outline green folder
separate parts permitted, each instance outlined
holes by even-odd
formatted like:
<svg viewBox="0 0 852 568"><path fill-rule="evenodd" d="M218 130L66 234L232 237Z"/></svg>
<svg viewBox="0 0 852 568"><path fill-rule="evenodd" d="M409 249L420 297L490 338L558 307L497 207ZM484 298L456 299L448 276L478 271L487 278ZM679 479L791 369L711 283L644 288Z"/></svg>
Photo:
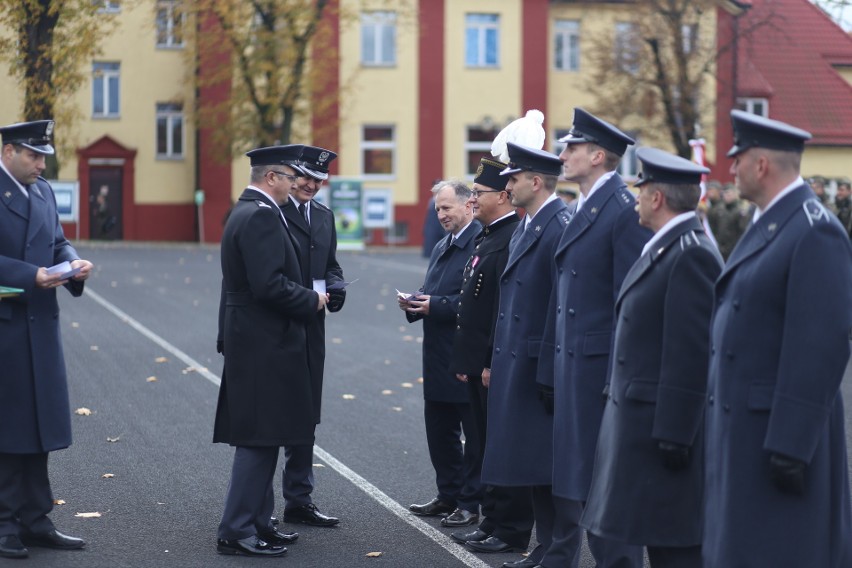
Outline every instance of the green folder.
<svg viewBox="0 0 852 568"><path fill-rule="evenodd" d="M24 289L2 286L0 286L0 298L11 297L17 296L23 293Z"/></svg>

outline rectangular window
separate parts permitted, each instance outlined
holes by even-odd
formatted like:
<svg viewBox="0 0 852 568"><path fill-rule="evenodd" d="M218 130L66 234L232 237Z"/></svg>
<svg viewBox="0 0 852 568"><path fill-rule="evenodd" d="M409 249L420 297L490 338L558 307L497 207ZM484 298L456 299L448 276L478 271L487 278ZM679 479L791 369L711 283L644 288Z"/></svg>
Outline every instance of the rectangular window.
<svg viewBox="0 0 852 568"><path fill-rule="evenodd" d="M184 43L183 34L184 15L179 6L179 2L175 0L161 0L157 3L156 20L156 46L159 48L170 48L183 47Z"/></svg>
<svg viewBox="0 0 852 568"><path fill-rule="evenodd" d="M696 50L698 39L698 24L685 24L682 26L683 42L683 54L691 54Z"/></svg>
<svg viewBox="0 0 852 568"><path fill-rule="evenodd" d="M120 12L120 0L94 0L94 4L98 6L98 13L116 13Z"/></svg>
<svg viewBox="0 0 852 568"><path fill-rule="evenodd" d="M636 151L640 144L637 132L624 132L636 141L634 145L628 145L626 150L617 168L617 172L627 181L633 181L638 178L639 166L638 159L636 155Z"/></svg>
<svg viewBox="0 0 852 568"><path fill-rule="evenodd" d="M361 63L365 66L394 66L396 62L396 13L391 11L361 12Z"/></svg>
<svg viewBox="0 0 852 568"><path fill-rule="evenodd" d="M120 113L120 63L114 62L93 62L93 79L92 83L93 101L92 113L94 117L118 117Z"/></svg>
<svg viewBox="0 0 852 568"><path fill-rule="evenodd" d="M184 117L181 103L157 103L156 107L157 153L157 158L183 158Z"/></svg>
<svg viewBox="0 0 852 568"><path fill-rule="evenodd" d="M639 43L639 38L637 26L633 23L625 22L617 22L615 30L615 51L614 56L616 69L623 72L633 75L638 74L640 65L639 56L640 56Z"/></svg>
<svg viewBox="0 0 852 568"><path fill-rule="evenodd" d="M737 98L737 108L744 111L768 118L769 115L768 110L768 99L764 98Z"/></svg>
<svg viewBox="0 0 852 568"><path fill-rule="evenodd" d="M465 15L465 63L467 67L497 67L499 63L499 14L470 13Z"/></svg>
<svg viewBox="0 0 852 568"><path fill-rule="evenodd" d="M554 32L554 46L555 50L554 59L556 69L562 71L578 71L580 63L580 39L579 35L580 27L580 22L577 20L556 20Z"/></svg>
<svg viewBox="0 0 852 568"><path fill-rule="evenodd" d="M361 148L362 160L362 172L365 177L391 179L395 174L395 153L396 147L394 126L388 125L363 125L362 130Z"/></svg>
<svg viewBox="0 0 852 568"><path fill-rule="evenodd" d="M467 175L471 177L475 176L476 171L480 163L481 158L486 157L492 158L490 150L492 142L500 131L499 127L484 128L478 125L476 126L468 126L466 134L465 148Z"/></svg>

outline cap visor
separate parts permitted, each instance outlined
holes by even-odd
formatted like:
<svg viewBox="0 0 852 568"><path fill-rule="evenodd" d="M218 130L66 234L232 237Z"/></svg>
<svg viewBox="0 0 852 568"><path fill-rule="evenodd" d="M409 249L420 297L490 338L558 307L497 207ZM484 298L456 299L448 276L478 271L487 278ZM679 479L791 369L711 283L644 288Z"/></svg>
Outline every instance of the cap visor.
<svg viewBox="0 0 852 568"><path fill-rule="evenodd" d="M731 147L731 149L727 152L726 156L730 158L735 156L743 151L748 148L743 148L737 145L735 145Z"/></svg>
<svg viewBox="0 0 852 568"><path fill-rule="evenodd" d="M515 168L507 167L499 173L501 174L499 175L509 175L523 171L522 168Z"/></svg>
<svg viewBox="0 0 852 568"><path fill-rule="evenodd" d="M584 137L576 137L569 135L558 139L558 142L568 144L586 143L590 141Z"/></svg>
<svg viewBox="0 0 852 568"><path fill-rule="evenodd" d="M305 174L315 179L320 180L327 180L330 175L326 172L321 172L308 168L303 165L301 165L297 168Z"/></svg>
<svg viewBox="0 0 852 568"><path fill-rule="evenodd" d="M39 154L52 155L55 153L54 148L50 145L42 145L36 146L28 144L21 143L21 146L25 147Z"/></svg>

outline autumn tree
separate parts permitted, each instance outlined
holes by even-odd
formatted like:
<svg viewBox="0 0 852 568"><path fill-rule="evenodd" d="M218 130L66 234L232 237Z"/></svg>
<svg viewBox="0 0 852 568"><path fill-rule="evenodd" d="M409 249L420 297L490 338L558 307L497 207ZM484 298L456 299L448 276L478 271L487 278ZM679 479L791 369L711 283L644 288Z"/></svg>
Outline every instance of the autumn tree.
<svg viewBox="0 0 852 568"><path fill-rule="evenodd" d="M189 8L199 22L212 17L222 33L197 34L196 44L198 53L213 50L226 50L231 63L222 67L202 80L206 83L231 82L231 96L219 105L213 105L199 110L199 124L204 125L216 124L220 138L226 138L236 154L251 145L257 146L289 143L298 117L307 114L305 93L317 91L315 81L320 80L309 64L311 42L319 36L323 15L328 8L329 0L198 0ZM336 58L338 53L329 53L328 57Z"/></svg>
<svg viewBox="0 0 852 568"><path fill-rule="evenodd" d="M101 39L113 25L111 15L98 12L100 3L89 0L3 0L0 4L0 26L7 30L7 34L0 37L0 59L8 64L11 75L19 80L24 96L22 119L27 121L54 117L65 130L79 117L79 110L72 107L72 96L88 77L83 64L99 53Z"/></svg>
<svg viewBox="0 0 852 568"><path fill-rule="evenodd" d="M636 125L634 130L646 133L664 133L679 156L689 157L691 153L689 140L699 137L703 117L711 117L715 96L708 88L708 81L713 75L719 55L733 46L716 45L716 10L720 8L742 12L742 5L721 0L635 0L630 10L621 10L613 36L593 39L589 55L594 70L586 86L595 98L594 110L620 124ZM740 36L755 32L759 27L773 24L769 12L765 18L752 18L750 27L739 30Z"/></svg>

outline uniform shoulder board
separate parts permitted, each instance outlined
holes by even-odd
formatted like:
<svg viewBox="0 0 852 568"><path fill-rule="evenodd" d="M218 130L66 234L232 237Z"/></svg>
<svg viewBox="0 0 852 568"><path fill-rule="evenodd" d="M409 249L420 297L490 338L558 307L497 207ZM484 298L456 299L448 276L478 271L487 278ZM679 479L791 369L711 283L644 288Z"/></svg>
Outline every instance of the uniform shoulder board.
<svg viewBox="0 0 852 568"><path fill-rule="evenodd" d="M815 223L822 222L830 222L830 217L828 212L822 204L817 198L812 198L807 200L803 203L803 207L807 220L812 227Z"/></svg>
<svg viewBox="0 0 852 568"><path fill-rule="evenodd" d="M566 227L571 219L571 214L566 211L560 211L557 215L557 220L561 227Z"/></svg>
<svg viewBox="0 0 852 568"><path fill-rule="evenodd" d="M270 208L271 210L271 206L265 202L261 200L255 200L255 203L261 208Z"/></svg>
<svg viewBox="0 0 852 568"><path fill-rule="evenodd" d="M684 250L691 247L695 246L699 246L700 242L699 241L698 236L695 231L690 231L680 236L679 242L681 250Z"/></svg>
<svg viewBox="0 0 852 568"><path fill-rule="evenodd" d="M633 207L635 203L635 199L632 193L631 193L625 188L619 188L617 192L618 201L622 206L626 206Z"/></svg>
<svg viewBox="0 0 852 568"><path fill-rule="evenodd" d="M332 210L327 206L319 202L314 200L312 203L313 203L313 205L320 209L328 211Z"/></svg>

